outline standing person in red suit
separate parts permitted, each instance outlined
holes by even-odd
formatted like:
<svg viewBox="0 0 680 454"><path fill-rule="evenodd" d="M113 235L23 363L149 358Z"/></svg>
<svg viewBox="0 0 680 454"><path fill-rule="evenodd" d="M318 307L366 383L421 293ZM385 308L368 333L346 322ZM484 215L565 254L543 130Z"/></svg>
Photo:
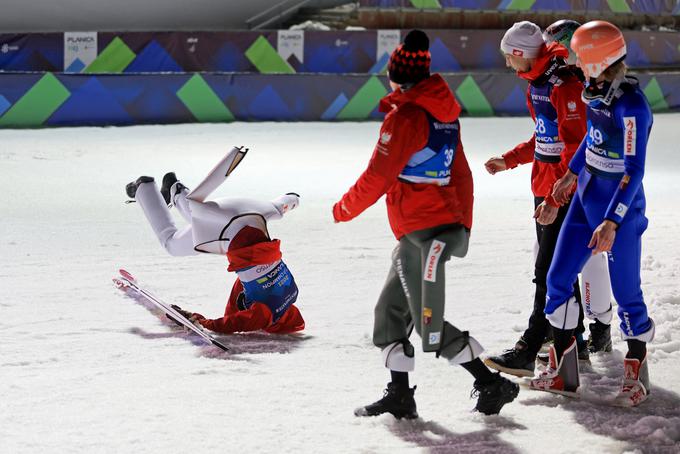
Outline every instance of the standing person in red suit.
<svg viewBox="0 0 680 454"><path fill-rule="evenodd" d="M357 416L373 416L389 412L397 418L417 418L414 388L410 388L408 372L414 370L414 346L408 341L413 328L421 336L423 352L431 352L465 368L475 377L474 391L478 396L476 409L485 414L495 414L518 395L518 386L488 369L477 356L484 350L473 337L444 320L445 294L445 264L452 256L463 257L467 252L472 221L473 191L472 176L462 147L458 117L461 110L446 82L438 74L430 75L429 39L423 31L413 30L392 54L387 65L392 92L380 101L380 110L386 113L374 151L367 168L355 183L333 208L335 222L351 221L385 194L390 225L398 243L392 255L392 265L375 309L373 343L382 350L383 364L390 370L391 380L383 398L374 403L354 410Z"/></svg>
<svg viewBox="0 0 680 454"><path fill-rule="evenodd" d="M500 45L508 66L517 71L517 76L528 81L527 104L535 126L531 139L518 145L500 157L492 157L484 165L491 175L528 163L532 164L531 184L534 202L538 251L535 262L535 290L533 308L527 328L514 347L499 355L486 358L485 363L496 370L519 376L533 376L536 357L549 331L550 326L544 314L547 290L547 275L553 256L559 232L569 205L560 206L551 196L553 184L563 175L571 159L586 133L585 105L581 99L583 85L578 76L566 61L570 55L568 49L556 42L546 45L540 28L531 22L523 21L514 24L505 34ZM579 350L582 359L587 359L588 352L586 343L582 341ZM580 300L580 292L576 283L573 294Z"/></svg>

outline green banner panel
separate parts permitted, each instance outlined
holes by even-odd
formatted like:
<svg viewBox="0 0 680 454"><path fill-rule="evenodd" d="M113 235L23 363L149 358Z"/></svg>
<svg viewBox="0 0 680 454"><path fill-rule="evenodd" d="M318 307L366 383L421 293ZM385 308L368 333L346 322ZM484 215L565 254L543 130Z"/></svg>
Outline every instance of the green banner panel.
<svg viewBox="0 0 680 454"><path fill-rule="evenodd" d="M112 41L83 72L86 73L120 73L135 59L136 55L120 38L116 37Z"/></svg>
<svg viewBox="0 0 680 454"><path fill-rule="evenodd" d="M260 35L255 41L247 50L245 54L252 64L256 67L259 72L264 74L283 73L295 73L294 69L285 61L271 45L267 39Z"/></svg>
<svg viewBox="0 0 680 454"><path fill-rule="evenodd" d="M47 73L20 98L4 115L0 117L0 127L4 126L21 127L33 127L42 126L47 119L69 98L70 93L58 79L51 73Z"/></svg>
<svg viewBox="0 0 680 454"><path fill-rule="evenodd" d="M386 95L387 91L385 87L377 77L373 76L365 83L349 101L345 107L338 114L337 119L342 120L363 120L368 118L370 114L378 105L380 99Z"/></svg>
<svg viewBox="0 0 680 454"><path fill-rule="evenodd" d="M199 74L195 74L177 93L178 97L191 112L198 122L227 122L234 121L234 116Z"/></svg>
<svg viewBox="0 0 680 454"><path fill-rule="evenodd" d="M467 76L465 79L455 91L455 93L465 109L470 115L477 116L490 116L494 115L494 110L478 85L471 76Z"/></svg>

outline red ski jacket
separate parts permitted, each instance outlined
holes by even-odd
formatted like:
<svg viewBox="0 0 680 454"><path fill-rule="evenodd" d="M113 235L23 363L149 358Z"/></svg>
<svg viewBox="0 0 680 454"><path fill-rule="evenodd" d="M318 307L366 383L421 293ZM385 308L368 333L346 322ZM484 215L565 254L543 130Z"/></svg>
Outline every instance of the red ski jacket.
<svg viewBox="0 0 680 454"><path fill-rule="evenodd" d="M238 308L238 300L240 295L244 290L241 280L237 279L233 286L223 317L215 319L207 319L199 313L192 314L201 325L212 331L228 334L239 332L262 330L271 333L291 333L305 329L305 323L298 308L294 305L289 306L283 315L274 324L272 311L266 304L255 301L246 309ZM228 251L229 269L231 271L261 264L273 263L281 258L280 245L280 240L272 240L258 243L237 249Z"/></svg>
<svg viewBox="0 0 680 454"><path fill-rule="evenodd" d="M387 195L386 200L389 222L396 239L408 233L445 224L458 223L470 229L472 225L473 193L472 177L460 139L451 166L451 178L448 185L442 186L431 184L406 182L397 178L414 153L420 150L427 144L429 136L429 125L427 113L440 122L449 123L458 119L461 109L450 89L442 77L436 74L405 91L397 90L383 98L380 103L380 112L388 112L380 130L380 135L367 168L350 189L333 208L333 215L337 222L349 221L375 203L383 194Z"/></svg>
<svg viewBox="0 0 680 454"><path fill-rule="evenodd" d="M558 206L551 195L552 187L557 179L561 178L568 168L568 164L578 148L586 133L586 107L581 98L583 87L582 83L575 74L567 72L560 72L550 94L550 100L557 113L558 131L559 138L565 144L565 148L560 157L560 162L554 163L541 162L534 159L535 147L535 133L529 141L519 144L512 150L502 155L508 170L519 165L533 162L531 180L532 193L536 197L546 197L546 202L554 206ZM568 50L557 43L553 43L543 49L531 71L517 74L530 82L527 88L527 103L532 119L536 122L536 116L531 97L531 82L542 77L551 64L551 60L555 57L568 57Z"/></svg>

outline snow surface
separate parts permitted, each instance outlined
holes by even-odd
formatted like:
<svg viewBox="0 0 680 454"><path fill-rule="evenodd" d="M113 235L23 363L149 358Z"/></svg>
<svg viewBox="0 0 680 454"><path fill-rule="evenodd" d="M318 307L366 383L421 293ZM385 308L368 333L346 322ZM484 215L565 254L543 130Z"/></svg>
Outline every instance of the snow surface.
<svg viewBox="0 0 680 454"><path fill-rule="evenodd" d="M616 337L614 353L595 357L583 377L584 400L574 400L522 388L518 399L493 418L472 413L471 378L463 369L419 352L413 375L420 420L399 422L388 415L367 419L353 417L353 408L378 399L389 377L371 340L373 307L386 277L395 240L389 232L383 200L350 224L333 224L330 208L363 170L378 134L379 123L275 123L92 128L0 131L1 209L0 268L0 452L136 453L225 452L490 452L499 453L616 452L680 452L680 291L677 284L680 273L680 162L677 158L679 114L656 115L645 179L650 226L644 237L642 280L646 299L657 326L657 338L649 347L649 368L654 390L649 401L634 409L616 409L600 402L616 394L626 345ZM125 205L124 185L142 174L160 177L173 169L187 185L196 184L232 145L249 145L253 151L217 194L271 199L290 190L302 194L301 207L269 226L273 235L283 239L284 256L300 287L299 306L308 324L304 336L237 335L221 337L233 350L225 354L198 341L160 319L115 288L110 279L124 266L161 299L213 317L221 315L234 276L227 273L225 260L215 255L173 259L161 248L136 204ZM532 303L531 261L534 236L528 166L492 177L484 172L482 162L530 136L529 119L467 119L462 120L463 139L476 182L475 224L468 257L447 263L447 319L477 337L492 354L511 346L525 328Z"/></svg>

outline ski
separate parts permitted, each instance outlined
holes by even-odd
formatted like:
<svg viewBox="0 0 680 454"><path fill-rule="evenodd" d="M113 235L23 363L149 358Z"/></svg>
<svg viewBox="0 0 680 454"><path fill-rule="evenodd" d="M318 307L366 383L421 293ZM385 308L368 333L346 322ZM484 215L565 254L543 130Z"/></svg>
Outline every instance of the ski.
<svg viewBox="0 0 680 454"><path fill-rule="evenodd" d="M230 350L223 344L197 326L181 313L168 304L164 302L148 291L141 287L134 276L124 269L119 269L120 276L113 279L114 284L119 288L127 287L131 288L165 313L171 319L182 326L188 329L199 336L208 343L216 346L224 351Z"/></svg>

